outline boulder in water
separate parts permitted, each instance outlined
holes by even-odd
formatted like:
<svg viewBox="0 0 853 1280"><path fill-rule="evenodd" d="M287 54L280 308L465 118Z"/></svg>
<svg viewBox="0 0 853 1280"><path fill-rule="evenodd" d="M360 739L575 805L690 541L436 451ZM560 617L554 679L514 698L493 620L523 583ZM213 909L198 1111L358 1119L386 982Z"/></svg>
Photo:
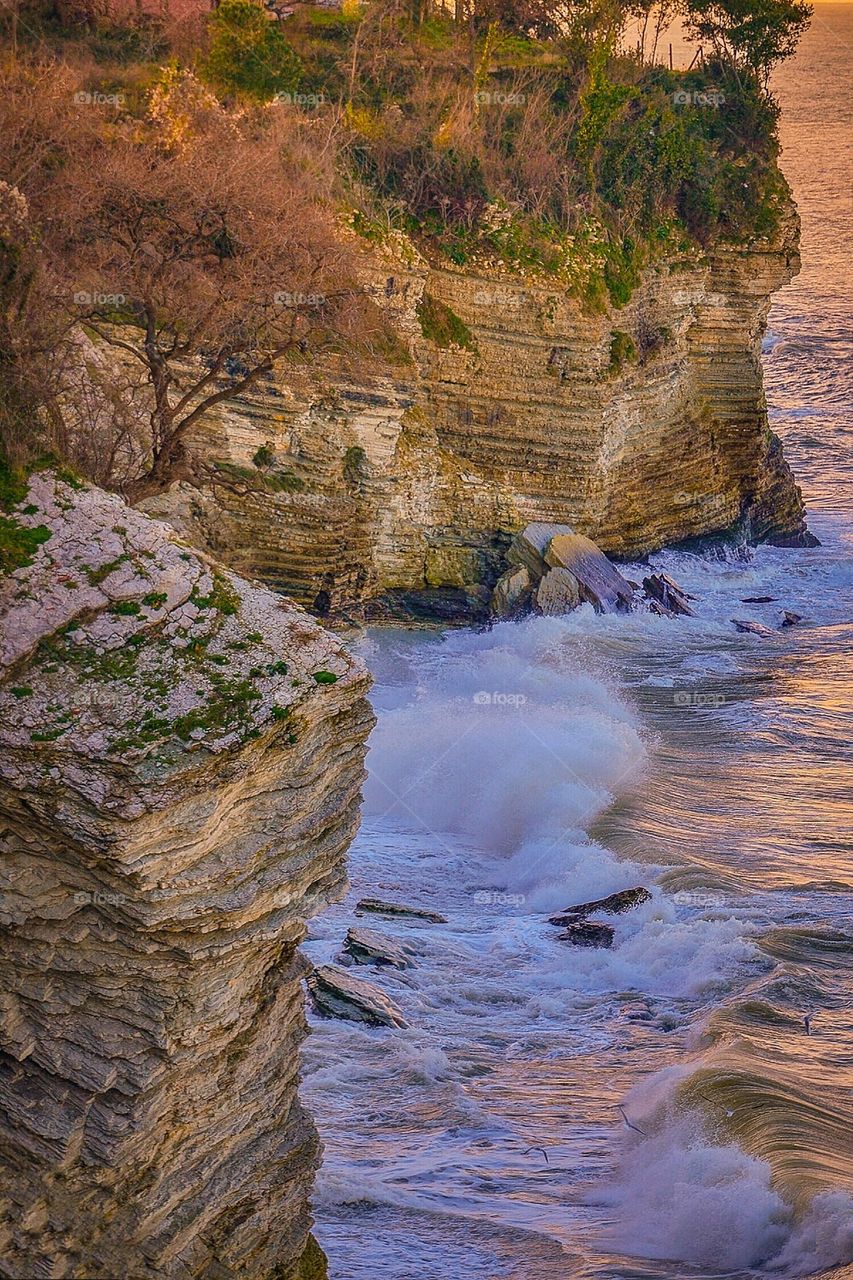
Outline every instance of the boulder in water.
<svg viewBox="0 0 853 1280"><path fill-rule="evenodd" d="M403 1027L408 1025L399 1009L379 987L355 977L346 970L335 965L324 965L313 970L306 981L315 1008L323 1016L363 1022L372 1025Z"/></svg>
<svg viewBox="0 0 853 1280"><path fill-rule="evenodd" d="M344 956L356 964L363 965L389 966L399 969L405 969L413 966L413 951L410 946L398 942L375 930L364 928L353 927L348 930L343 947Z"/></svg>
<svg viewBox="0 0 853 1280"><path fill-rule="evenodd" d="M569 570L562 568L553 568L548 570L539 583L535 597L536 611L546 616L560 616L570 612L580 604L581 600L579 584L577 579Z"/></svg>
<svg viewBox="0 0 853 1280"><path fill-rule="evenodd" d="M532 581L537 581L543 577L549 567L544 556L553 538L558 535L574 535L571 526L544 522L532 522L514 537L507 553L507 560L510 565L523 566L528 570Z"/></svg>
<svg viewBox="0 0 853 1280"><path fill-rule="evenodd" d="M643 579L643 587L648 598L666 610L668 616L682 615L687 616L695 616L694 612L687 602L695 597L690 595L677 583L665 573L654 573Z"/></svg>
<svg viewBox="0 0 853 1280"><path fill-rule="evenodd" d="M592 604L597 613L609 613L628 610L633 606L634 594L632 587L594 542L582 535L570 532L560 532L551 537L544 554L545 563L553 569L567 570L577 581L580 601Z"/></svg>
<svg viewBox="0 0 853 1280"><path fill-rule="evenodd" d="M612 948L615 931L613 927L603 922L583 920L572 924L557 937L576 946L586 947L607 948Z"/></svg>
<svg viewBox="0 0 853 1280"><path fill-rule="evenodd" d="M792 611L784 610L781 625L783 627L787 627L794 626L802 620L802 616Z"/></svg>
<svg viewBox="0 0 853 1280"><path fill-rule="evenodd" d="M447 923L446 917L437 913L401 904L387 902L382 900L371 898L365 898L358 901L355 908L356 914L364 912L395 917L401 916L424 920L434 923Z"/></svg>
<svg viewBox="0 0 853 1280"><path fill-rule="evenodd" d="M638 906L651 898L651 893L644 887L638 886L613 893L603 898L572 906L549 918L549 922L559 926L571 924L593 913L620 914Z"/></svg>
<svg viewBox="0 0 853 1280"><path fill-rule="evenodd" d="M741 598L741 602L748 603L768 603L772 602L777 598L770 596L755 596L753 597L747 597Z"/></svg>

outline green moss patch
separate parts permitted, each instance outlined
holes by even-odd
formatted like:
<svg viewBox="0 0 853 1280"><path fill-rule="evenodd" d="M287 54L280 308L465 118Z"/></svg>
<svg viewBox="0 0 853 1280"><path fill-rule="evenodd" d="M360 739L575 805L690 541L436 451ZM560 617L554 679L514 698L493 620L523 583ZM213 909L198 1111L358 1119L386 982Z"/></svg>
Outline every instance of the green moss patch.
<svg viewBox="0 0 853 1280"><path fill-rule="evenodd" d="M477 348L471 331L461 318L447 305L425 292L416 308L422 333L425 338L435 343L439 348L448 349L454 346L474 352Z"/></svg>

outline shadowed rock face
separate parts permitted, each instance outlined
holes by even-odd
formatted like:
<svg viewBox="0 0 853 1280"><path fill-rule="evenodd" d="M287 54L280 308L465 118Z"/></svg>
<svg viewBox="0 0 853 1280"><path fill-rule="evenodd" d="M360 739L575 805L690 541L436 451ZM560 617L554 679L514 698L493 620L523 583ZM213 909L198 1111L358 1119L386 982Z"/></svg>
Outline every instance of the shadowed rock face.
<svg viewBox="0 0 853 1280"><path fill-rule="evenodd" d="M0 961L0 1137L4 1175L0 1189L0 1273L12 1277L288 1277L308 1246L308 1198L318 1157L318 1135L297 1098L298 1049L305 1032L299 944L308 917L345 889L344 855L357 827L365 739L372 722L364 668L296 606L217 567L179 543L170 531L96 489L74 489L48 474L36 476L18 520L51 531L30 565L0 582L0 830L3 944Z"/></svg>
<svg viewBox="0 0 853 1280"><path fill-rule="evenodd" d="M200 448L212 458L248 466L260 443L271 442L280 466L303 486L287 493L182 490L151 506L234 566L274 583L308 605L333 611L359 605L443 617L484 613L490 589L505 568L511 536L532 522L563 523L595 541L609 557L632 557L678 541L739 530L751 538L798 542L804 531L803 504L779 445L768 430L759 349L772 293L798 270L798 223L792 208L775 239L660 263L648 270L625 307L589 316L557 279L449 268L417 259L371 261L368 275L414 360L392 380L346 381L329 367L315 385L294 389L291 379L272 380L210 418ZM440 348L419 326L415 308L425 291L452 309L471 331L470 349ZM630 337L629 357L613 363L614 334Z"/></svg>

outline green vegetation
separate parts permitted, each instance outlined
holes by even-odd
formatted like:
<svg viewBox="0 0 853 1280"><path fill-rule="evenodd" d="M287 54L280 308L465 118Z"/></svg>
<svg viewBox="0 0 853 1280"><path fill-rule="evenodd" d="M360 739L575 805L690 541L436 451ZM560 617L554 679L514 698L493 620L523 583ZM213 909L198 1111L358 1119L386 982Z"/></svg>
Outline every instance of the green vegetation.
<svg viewBox="0 0 853 1280"><path fill-rule="evenodd" d="M313 674L313 678L317 684L323 685L336 683L338 678L335 674L325 670L321 670Z"/></svg>
<svg viewBox="0 0 853 1280"><path fill-rule="evenodd" d="M214 572L213 579L213 586L208 596L201 596L195 589L190 596L190 602L200 609L214 609L227 616L238 614L240 601L238 594L230 585L223 575Z"/></svg>
<svg viewBox="0 0 853 1280"><path fill-rule="evenodd" d="M227 92L237 92L261 101L268 101L278 94L294 95L300 82L301 64L298 56L286 39L279 23L270 20L269 12L254 0L221 0L209 17L210 49L202 64L203 75L211 84Z"/></svg>
<svg viewBox="0 0 853 1280"><path fill-rule="evenodd" d="M611 335L609 369L612 374L619 372L625 364L634 361L637 356L637 349L633 338L626 332L619 330L614 330Z"/></svg>
<svg viewBox="0 0 853 1280"><path fill-rule="evenodd" d="M128 600L126 601L120 601L110 606L109 612L115 616L130 617L139 615L141 608L139 602Z"/></svg>
<svg viewBox="0 0 853 1280"><path fill-rule="evenodd" d="M423 336L444 350L454 346L471 351L476 351L476 344L470 330L456 313L447 305L425 292L417 305L417 314Z"/></svg>

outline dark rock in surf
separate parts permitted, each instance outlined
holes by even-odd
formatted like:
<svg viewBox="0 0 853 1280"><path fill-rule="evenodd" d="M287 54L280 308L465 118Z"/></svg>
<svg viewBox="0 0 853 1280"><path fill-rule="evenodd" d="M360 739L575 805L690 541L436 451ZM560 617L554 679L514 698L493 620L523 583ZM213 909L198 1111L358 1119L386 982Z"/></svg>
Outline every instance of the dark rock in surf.
<svg viewBox="0 0 853 1280"><path fill-rule="evenodd" d="M696 616L687 602L693 599L684 589L665 573L655 573L643 579L643 588L648 598L668 611L668 616L680 615L689 616Z"/></svg>
<svg viewBox="0 0 853 1280"><path fill-rule="evenodd" d="M776 598L769 596L755 596L753 597L749 597L741 598L741 602L746 603L767 603L774 602Z"/></svg>
<svg viewBox="0 0 853 1280"><path fill-rule="evenodd" d="M413 949L409 946L371 929L353 927L348 930L343 947L342 963L349 961L359 965L386 966L404 970L413 966Z"/></svg>
<svg viewBox="0 0 853 1280"><path fill-rule="evenodd" d="M769 637L775 634L773 630L756 621L737 619L730 619L738 631L753 634L763 638Z"/></svg>
<svg viewBox="0 0 853 1280"><path fill-rule="evenodd" d="M401 904L392 903L377 899L366 898L360 900L356 905L355 910L356 914L369 913L395 917L406 917L428 921L432 923L447 923L446 917L433 912Z"/></svg>
<svg viewBox="0 0 853 1280"><path fill-rule="evenodd" d="M787 627L794 626L802 620L802 616L792 611L784 610L781 625L783 627Z"/></svg>
<svg viewBox="0 0 853 1280"><path fill-rule="evenodd" d="M550 923L560 926L573 924L582 918L594 913L619 914L634 908L651 899L651 893L644 887L638 886L613 893L604 898L572 906L549 918Z"/></svg>
<svg viewBox="0 0 853 1280"><path fill-rule="evenodd" d="M307 979L308 990L317 1012L324 1016L362 1022L369 1024L404 1028L408 1025L399 1009L380 988L353 976L346 970L333 965L325 965L313 970Z"/></svg>
<svg viewBox="0 0 853 1280"><path fill-rule="evenodd" d="M567 941L575 946L601 948L612 948L615 931L613 927L602 922L582 920L569 926L565 931L558 935L559 940Z"/></svg>

